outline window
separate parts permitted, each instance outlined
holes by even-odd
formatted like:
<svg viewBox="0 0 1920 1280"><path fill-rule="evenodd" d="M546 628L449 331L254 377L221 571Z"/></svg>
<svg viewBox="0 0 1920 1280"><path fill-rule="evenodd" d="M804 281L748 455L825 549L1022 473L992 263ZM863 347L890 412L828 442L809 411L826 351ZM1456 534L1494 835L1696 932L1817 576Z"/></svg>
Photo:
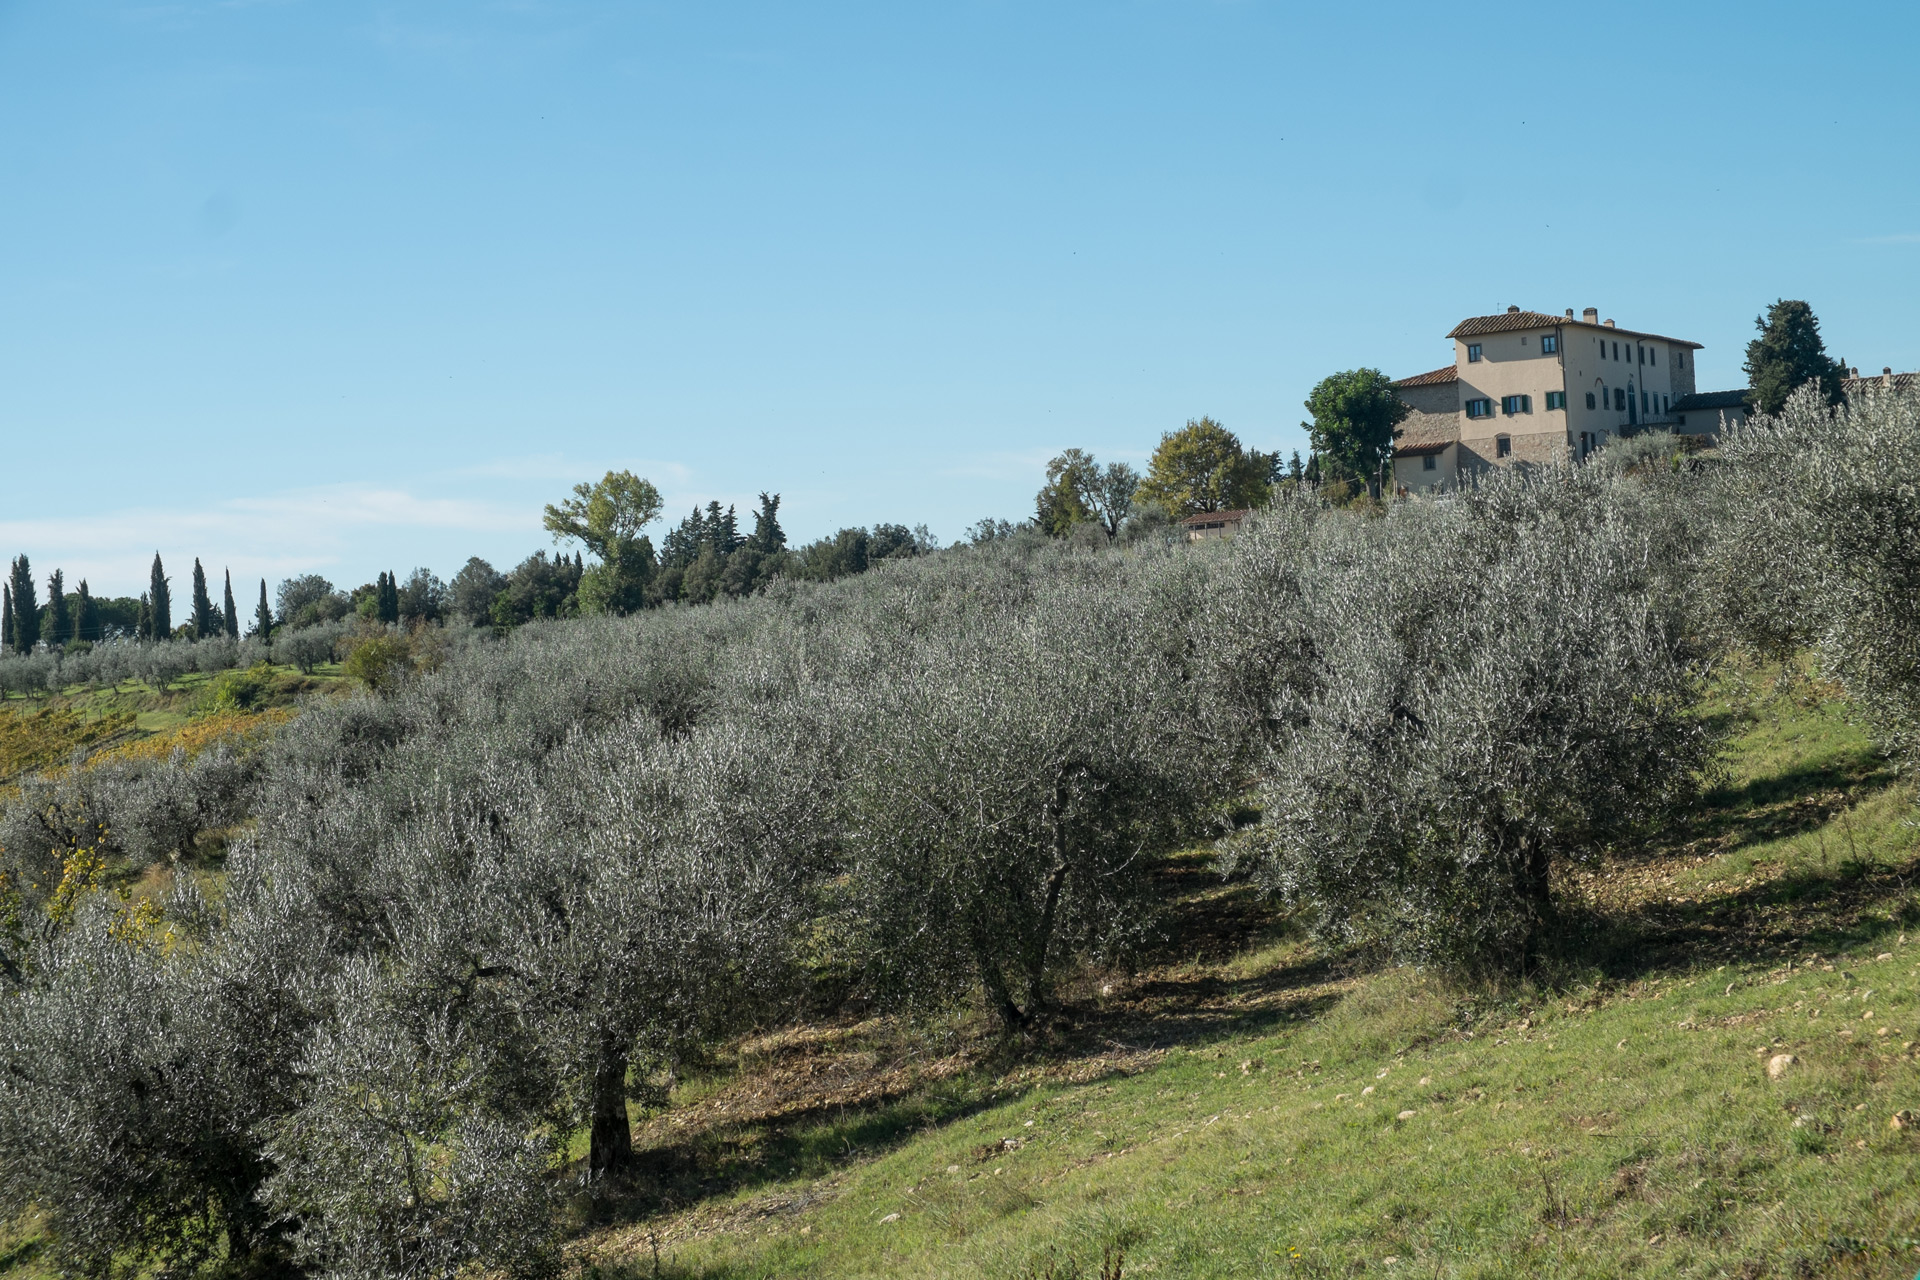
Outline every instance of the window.
<svg viewBox="0 0 1920 1280"><path fill-rule="evenodd" d="M1657 365L1657 349L1652 348L1648 348L1648 365Z"/></svg>
<svg viewBox="0 0 1920 1280"><path fill-rule="evenodd" d="M1636 351L1637 363L1644 365L1647 361L1647 353L1645 348L1636 346Z"/></svg>
<svg viewBox="0 0 1920 1280"><path fill-rule="evenodd" d="M1541 349L1543 354L1553 354L1558 352L1558 336L1554 334L1543 335L1541 342Z"/></svg>
<svg viewBox="0 0 1920 1280"><path fill-rule="evenodd" d="M1618 342L1613 342L1613 359L1616 361L1620 360L1620 351Z"/></svg>
<svg viewBox="0 0 1920 1280"><path fill-rule="evenodd" d="M1467 350L1468 362L1479 362L1482 357L1482 348L1481 344L1469 344Z"/></svg>
<svg viewBox="0 0 1920 1280"><path fill-rule="evenodd" d="M1530 396L1524 395L1502 397L1502 412L1509 416L1531 412Z"/></svg>
<svg viewBox="0 0 1920 1280"><path fill-rule="evenodd" d="M1661 412L1664 415L1670 412L1669 405L1669 400L1667 395L1663 394L1661 398Z"/></svg>
<svg viewBox="0 0 1920 1280"><path fill-rule="evenodd" d="M1564 391L1551 391L1546 393L1546 409L1550 411L1555 410L1564 410L1566 406L1566 397Z"/></svg>
<svg viewBox="0 0 1920 1280"><path fill-rule="evenodd" d="M1640 393L1641 411L1643 415L1650 412L1649 394L1643 390Z"/></svg>
<svg viewBox="0 0 1920 1280"><path fill-rule="evenodd" d="M1491 403L1489 399L1479 398L1466 401L1466 410L1468 418L1483 418L1491 416Z"/></svg>
<svg viewBox="0 0 1920 1280"><path fill-rule="evenodd" d="M1625 389L1615 387L1613 391L1614 407L1615 412L1625 412L1627 407L1627 394Z"/></svg>
<svg viewBox="0 0 1920 1280"><path fill-rule="evenodd" d="M1594 410L1596 407L1596 397L1594 392L1587 392L1585 398L1587 410Z"/></svg>
<svg viewBox="0 0 1920 1280"><path fill-rule="evenodd" d="M1422 460L1422 471L1434 471L1438 469L1437 464L1437 457L1432 454L1426 454Z"/></svg>
<svg viewBox="0 0 1920 1280"><path fill-rule="evenodd" d="M1504 434L1496 437L1496 455L1503 458L1511 455L1511 438Z"/></svg>

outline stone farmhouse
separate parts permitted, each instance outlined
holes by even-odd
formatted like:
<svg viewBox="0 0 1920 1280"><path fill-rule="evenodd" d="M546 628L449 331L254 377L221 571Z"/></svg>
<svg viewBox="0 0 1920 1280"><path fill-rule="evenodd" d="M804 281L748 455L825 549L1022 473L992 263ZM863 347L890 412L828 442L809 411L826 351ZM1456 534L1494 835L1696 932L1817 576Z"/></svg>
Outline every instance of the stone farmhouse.
<svg viewBox="0 0 1920 1280"><path fill-rule="evenodd" d="M1486 468L1521 463L1545 464L1589 456L1613 438L1650 428L1710 436L1743 411L1742 392L1697 394L1693 358L1701 343L1616 326L1588 307L1577 320L1572 309L1556 315L1510 307L1504 313L1466 318L1449 333L1455 355L1451 364L1394 383L1411 412L1402 424L1393 464L1396 488L1412 492L1453 489L1463 476Z"/></svg>

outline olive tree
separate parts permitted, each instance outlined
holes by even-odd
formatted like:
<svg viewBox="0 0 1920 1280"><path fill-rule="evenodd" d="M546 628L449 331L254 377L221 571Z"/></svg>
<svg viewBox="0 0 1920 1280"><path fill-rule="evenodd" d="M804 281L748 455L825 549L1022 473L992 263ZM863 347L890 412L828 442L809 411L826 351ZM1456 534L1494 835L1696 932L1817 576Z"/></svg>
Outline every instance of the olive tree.
<svg viewBox="0 0 1920 1280"><path fill-rule="evenodd" d="M1775 417L1757 417L1727 434L1712 582L1713 595L1738 639L1779 656L1812 646L1825 673L1841 682L1889 750L1910 765L1920 759L1920 619L1913 608L1920 577L1920 399L1909 392L1869 388L1844 405L1830 410L1817 389L1802 388Z"/></svg>
<svg viewBox="0 0 1920 1280"><path fill-rule="evenodd" d="M941 1000L977 985L1008 1031L1036 1031L1052 1011L1054 979L1072 958L1117 953L1138 937L1146 919L1146 875L1150 857L1191 826L1207 797L1209 778L1186 731L1186 688L1154 632L1163 625L1128 590L1116 556L1051 576L1021 601L1006 582L999 591L959 590L906 614L885 600L863 622L877 640L871 660L841 694L848 754L845 776L847 892L874 985L910 999Z"/></svg>
<svg viewBox="0 0 1920 1280"><path fill-rule="evenodd" d="M1713 754L1713 738L1696 711L1703 674L1680 617L1664 605L1646 535L1619 520L1602 477L1563 472L1538 481L1500 476L1451 505L1406 507L1387 520L1321 522L1306 552L1301 619L1310 637L1311 668L1278 692L1275 736L1259 789L1263 821L1227 845L1229 870L1246 870L1328 935L1381 941L1400 953L1478 968L1523 970L1542 955L1555 919L1552 878L1558 861L1600 849L1685 796Z"/></svg>

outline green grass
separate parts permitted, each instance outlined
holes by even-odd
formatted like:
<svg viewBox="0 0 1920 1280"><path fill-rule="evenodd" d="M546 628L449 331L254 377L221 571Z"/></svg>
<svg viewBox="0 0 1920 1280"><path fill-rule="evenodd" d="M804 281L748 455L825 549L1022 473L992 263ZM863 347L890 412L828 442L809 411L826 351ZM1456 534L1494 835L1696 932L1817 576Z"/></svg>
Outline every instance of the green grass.
<svg viewBox="0 0 1920 1280"><path fill-rule="evenodd" d="M1888 1120L1920 1105L1920 912L1910 891L1916 849L1911 800L1839 705L1762 689L1754 712L1722 707L1737 722L1726 775L1689 824L1587 876L1597 943L1579 981L1497 995L1461 989L1413 970L1317 971L1304 943L1269 940L1237 957L1185 966L1207 992L1242 1011L1197 1031L1177 1027L1080 1083L1048 1081L1059 1060L974 1085L978 1104L914 1132L882 1131L871 1147L843 1152L835 1170L743 1184L671 1217L591 1236L583 1253L605 1272L650 1276L657 1241L664 1275L707 1278L1097 1275L1103 1251L1124 1250L1126 1276L1899 1276L1920 1269L1920 1139ZM1775 1081L1765 1065L1783 1052L1799 1060ZM852 1144L846 1115L816 1125Z"/></svg>

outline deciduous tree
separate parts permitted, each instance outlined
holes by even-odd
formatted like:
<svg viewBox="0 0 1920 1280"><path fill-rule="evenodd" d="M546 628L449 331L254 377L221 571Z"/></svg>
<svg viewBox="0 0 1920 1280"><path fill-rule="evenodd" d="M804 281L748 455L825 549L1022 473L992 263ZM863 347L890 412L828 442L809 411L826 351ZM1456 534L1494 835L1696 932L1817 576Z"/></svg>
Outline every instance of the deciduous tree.
<svg viewBox="0 0 1920 1280"><path fill-rule="evenodd" d="M1146 479L1138 487L1135 500L1160 505L1176 518L1203 512L1259 507L1269 499L1274 459L1270 455L1245 449L1235 435L1216 421L1205 417L1189 421L1182 430L1164 434L1152 457Z"/></svg>
<svg viewBox="0 0 1920 1280"><path fill-rule="evenodd" d="M1310 433L1314 452L1328 460L1337 478L1369 483L1380 483L1390 464L1398 425L1410 412L1385 374L1376 369L1364 368L1333 374L1316 385L1305 404L1313 419L1302 426Z"/></svg>

